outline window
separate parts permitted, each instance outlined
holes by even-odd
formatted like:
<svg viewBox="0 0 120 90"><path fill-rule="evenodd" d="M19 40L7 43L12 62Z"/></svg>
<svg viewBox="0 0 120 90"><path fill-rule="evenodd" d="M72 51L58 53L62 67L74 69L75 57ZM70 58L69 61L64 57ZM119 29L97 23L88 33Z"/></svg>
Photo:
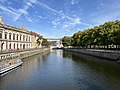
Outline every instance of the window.
<svg viewBox="0 0 120 90"><path fill-rule="evenodd" d="M22 35L20 33L20 42L21 40Z"/></svg>
<svg viewBox="0 0 120 90"><path fill-rule="evenodd" d="M15 40L15 33L13 33L13 40Z"/></svg>
<svg viewBox="0 0 120 90"><path fill-rule="evenodd" d="M2 38L2 33L0 31L0 38Z"/></svg>
<svg viewBox="0 0 120 90"><path fill-rule="evenodd" d="M27 43L26 48L28 48L28 44Z"/></svg>
<svg viewBox="0 0 120 90"><path fill-rule="evenodd" d="M25 49L25 44L23 44L23 49Z"/></svg>
<svg viewBox="0 0 120 90"><path fill-rule="evenodd" d="M14 44L14 50L15 48L15 42Z"/></svg>
<svg viewBox="0 0 120 90"><path fill-rule="evenodd" d="M5 32L5 39L7 39L7 32Z"/></svg>
<svg viewBox="0 0 120 90"><path fill-rule="evenodd" d="M20 44L20 48L22 49L22 44Z"/></svg>
<svg viewBox="0 0 120 90"><path fill-rule="evenodd" d="M9 45L9 49L11 49L11 42Z"/></svg>
<svg viewBox="0 0 120 90"><path fill-rule="evenodd" d="M25 35L23 35L23 41L25 41Z"/></svg>
<svg viewBox="0 0 120 90"><path fill-rule="evenodd" d="M17 49L20 49L18 47L18 43L17 45Z"/></svg>
<svg viewBox="0 0 120 90"><path fill-rule="evenodd" d="M29 37L29 42L30 40L30 35Z"/></svg>
<svg viewBox="0 0 120 90"><path fill-rule="evenodd" d="M11 33L9 33L9 38L11 41Z"/></svg>
<svg viewBox="0 0 120 90"><path fill-rule="evenodd" d="M18 33L17 35L17 41L18 39Z"/></svg>
<svg viewBox="0 0 120 90"><path fill-rule="evenodd" d="M28 39L28 34L26 37L26 42Z"/></svg>
<svg viewBox="0 0 120 90"><path fill-rule="evenodd" d="M2 30L0 28L0 38L2 38Z"/></svg>

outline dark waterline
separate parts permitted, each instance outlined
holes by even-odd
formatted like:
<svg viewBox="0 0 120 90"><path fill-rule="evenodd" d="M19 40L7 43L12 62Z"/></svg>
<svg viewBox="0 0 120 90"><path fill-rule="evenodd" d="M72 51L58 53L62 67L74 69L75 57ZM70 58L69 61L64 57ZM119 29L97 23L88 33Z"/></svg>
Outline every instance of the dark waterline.
<svg viewBox="0 0 120 90"><path fill-rule="evenodd" d="M0 90L120 90L120 63L109 61L104 59L96 58L91 56L83 55L82 54L78 56L78 55L73 53L67 52L65 52L61 50L53 50L53 51L30 57L23 60L23 66L16 69L9 73L4 76L0 77Z"/></svg>

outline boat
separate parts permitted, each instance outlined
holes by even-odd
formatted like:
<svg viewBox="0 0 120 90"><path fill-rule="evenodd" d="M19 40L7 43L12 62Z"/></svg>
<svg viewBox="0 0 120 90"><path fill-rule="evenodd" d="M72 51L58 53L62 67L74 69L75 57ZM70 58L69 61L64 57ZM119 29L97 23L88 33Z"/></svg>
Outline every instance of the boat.
<svg viewBox="0 0 120 90"><path fill-rule="evenodd" d="M23 64L21 63L23 63L21 59L16 58L16 59L7 60L0 62L0 75L1 75L19 66Z"/></svg>

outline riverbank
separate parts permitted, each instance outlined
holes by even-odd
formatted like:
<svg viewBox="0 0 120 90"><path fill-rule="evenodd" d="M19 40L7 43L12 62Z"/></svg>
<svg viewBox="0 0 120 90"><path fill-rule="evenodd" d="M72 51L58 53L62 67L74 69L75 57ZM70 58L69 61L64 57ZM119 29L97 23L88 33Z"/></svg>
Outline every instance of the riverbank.
<svg viewBox="0 0 120 90"><path fill-rule="evenodd" d="M21 50L9 52L3 53L0 54L0 61L7 59L15 58L15 57L19 56L20 59L27 58L27 57L35 55L41 53L46 52L50 50L50 48L37 48L33 49Z"/></svg>
<svg viewBox="0 0 120 90"><path fill-rule="evenodd" d="M62 49L64 50L77 53L89 55L101 58L103 58L115 61L119 61L120 59L120 52L114 52L110 50L106 50L108 51L104 50L90 49L82 49L76 48L78 49L74 48L66 48Z"/></svg>

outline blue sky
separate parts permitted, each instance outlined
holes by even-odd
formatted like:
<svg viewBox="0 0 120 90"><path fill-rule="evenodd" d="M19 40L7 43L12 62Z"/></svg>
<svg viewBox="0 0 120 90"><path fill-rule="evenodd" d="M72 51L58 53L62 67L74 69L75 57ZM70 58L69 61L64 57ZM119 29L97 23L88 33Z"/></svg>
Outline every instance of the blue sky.
<svg viewBox="0 0 120 90"><path fill-rule="evenodd" d="M29 30L36 32L43 36L47 38L58 38L62 37L66 35L72 35L76 32L102 24L107 21L118 20L120 20L120 0L0 0L0 16L4 17L3 18L4 23L7 24L18 27L21 27L23 24Z"/></svg>

